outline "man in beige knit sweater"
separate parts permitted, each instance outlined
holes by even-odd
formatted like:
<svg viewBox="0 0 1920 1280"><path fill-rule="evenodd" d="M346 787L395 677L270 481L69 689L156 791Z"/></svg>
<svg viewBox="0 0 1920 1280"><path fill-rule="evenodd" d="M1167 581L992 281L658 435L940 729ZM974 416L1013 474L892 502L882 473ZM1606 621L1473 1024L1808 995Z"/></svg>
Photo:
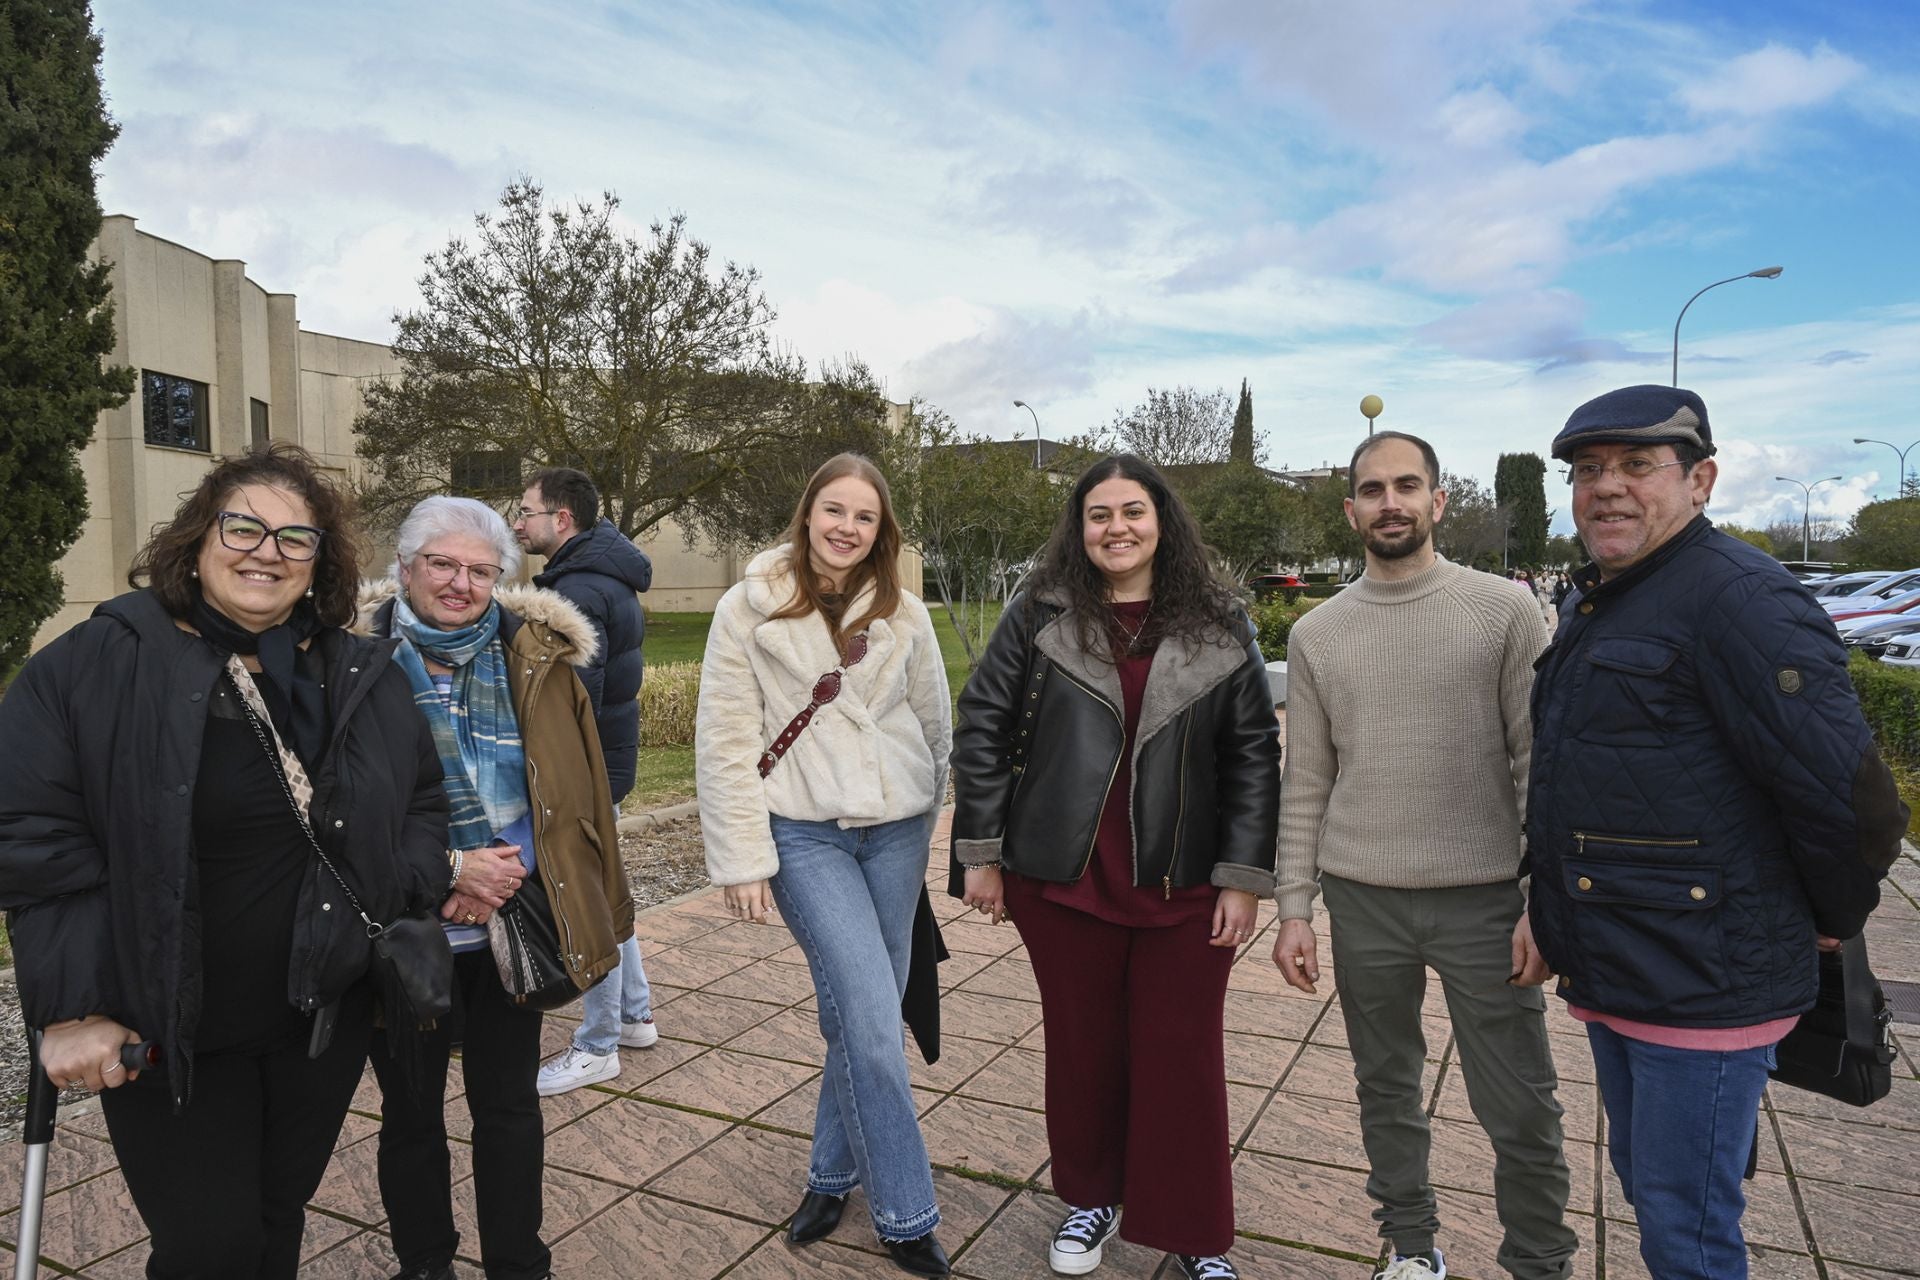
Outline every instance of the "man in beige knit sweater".
<svg viewBox="0 0 1920 1280"><path fill-rule="evenodd" d="M1539 981L1545 972L1532 943L1518 877L1529 757L1531 666L1548 641L1533 600L1502 580L1438 558L1431 535L1447 503L1432 446L1414 436L1385 432L1370 437L1353 454L1346 512L1366 547L1366 574L1339 595L1303 616L1289 635L1288 741L1277 867L1280 928L1272 957L1289 984L1311 993L1319 976L1311 910L1316 891L1325 894L1336 983L1354 1063L1376 1220L1392 1251L1379 1280L1424 1280L1445 1276L1422 1091L1426 1047L1420 1018L1428 966L1440 974L1472 1108L1494 1144L1496 1208L1505 1230L1497 1261L1520 1280L1569 1278L1578 1241L1564 1220L1569 1181Z"/></svg>

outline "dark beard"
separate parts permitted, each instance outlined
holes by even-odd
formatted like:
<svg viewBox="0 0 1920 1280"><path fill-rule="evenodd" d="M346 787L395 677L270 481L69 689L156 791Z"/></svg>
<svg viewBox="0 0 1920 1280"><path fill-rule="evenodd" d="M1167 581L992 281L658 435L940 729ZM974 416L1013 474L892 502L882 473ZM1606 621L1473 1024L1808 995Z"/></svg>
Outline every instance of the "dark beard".
<svg viewBox="0 0 1920 1280"><path fill-rule="evenodd" d="M1368 552L1383 560L1397 560L1411 555L1427 544L1430 538L1430 531L1421 530L1417 525L1405 534L1391 541L1377 536L1370 532L1363 536L1363 542Z"/></svg>

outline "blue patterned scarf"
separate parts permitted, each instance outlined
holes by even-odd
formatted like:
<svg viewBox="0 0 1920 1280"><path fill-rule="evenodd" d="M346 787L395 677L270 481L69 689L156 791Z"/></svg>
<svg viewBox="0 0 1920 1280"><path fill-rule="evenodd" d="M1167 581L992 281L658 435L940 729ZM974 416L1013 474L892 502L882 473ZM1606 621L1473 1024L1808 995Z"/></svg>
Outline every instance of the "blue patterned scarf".
<svg viewBox="0 0 1920 1280"><path fill-rule="evenodd" d="M411 684L416 704L428 720L445 776L445 789L450 805L449 839L453 848L470 849L484 846L529 811L525 756L512 700L506 656L500 634L500 605L495 601L475 623L455 631L440 631L419 620L402 595L395 600L393 633L401 640L394 657ZM453 669L451 705L443 702L424 663L423 656Z"/></svg>

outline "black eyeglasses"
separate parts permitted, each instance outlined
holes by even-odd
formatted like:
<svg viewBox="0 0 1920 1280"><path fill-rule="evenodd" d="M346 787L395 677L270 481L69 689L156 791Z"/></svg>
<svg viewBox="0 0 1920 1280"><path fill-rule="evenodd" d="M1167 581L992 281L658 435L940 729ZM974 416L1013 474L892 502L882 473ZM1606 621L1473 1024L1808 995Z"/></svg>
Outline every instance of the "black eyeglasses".
<svg viewBox="0 0 1920 1280"><path fill-rule="evenodd" d="M310 561L316 556L326 531L312 526L293 524L272 528L252 514L222 511L217 514L217 526L222 545L235 552L250 552L260 547L269 536L273 537L281 556L292 561Z"/></svg>

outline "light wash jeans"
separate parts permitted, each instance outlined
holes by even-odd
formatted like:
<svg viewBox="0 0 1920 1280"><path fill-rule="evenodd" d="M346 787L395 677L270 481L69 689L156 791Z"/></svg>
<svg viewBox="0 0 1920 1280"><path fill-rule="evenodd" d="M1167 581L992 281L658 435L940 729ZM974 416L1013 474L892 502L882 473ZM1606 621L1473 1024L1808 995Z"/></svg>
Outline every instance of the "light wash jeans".
<svg viewBox="0 0 1920 1280"><path fill-rule="evenodd" d="M1607 1120L1610 1160L1639 1222L1642 1261L1657 1280L1744 1280L1750 1274L1741 1221L1745 1206L1743 1176L1755 1140L1759 1102L1775 1059L1775 1046L1726 1051L1675 1048L1632 1039L1596 1022L1586 1025Z"/></svg>
<svg viewBox="0 0 1920 1280"><path fill-rule="evenodd" d="M621 944L616 969L603 981L586 992L582 999L582 1023L572 1037L572 1047L583 1052L603 1057L616 1051L621 1022L642 1022L651 1016L650 988L644 971L639 943L636 936Z"/></svg>
<svg viewBox="0 0 1920 1280"><path fill-rule="evenodd" d="M828 1049L814 1127L808 1189L840 1196L856 1185L865 1186L876 1231L882 1240L903 1241L925 1235L939 1224L930 1167L909 1082L901 1006L907 980L914 917L927 870L931 824L926 815L845 831L834 823L791 820L774 815L770 826L781 864L770 885L782 917L805 954L816 986L819 1024Z"/></svg>

